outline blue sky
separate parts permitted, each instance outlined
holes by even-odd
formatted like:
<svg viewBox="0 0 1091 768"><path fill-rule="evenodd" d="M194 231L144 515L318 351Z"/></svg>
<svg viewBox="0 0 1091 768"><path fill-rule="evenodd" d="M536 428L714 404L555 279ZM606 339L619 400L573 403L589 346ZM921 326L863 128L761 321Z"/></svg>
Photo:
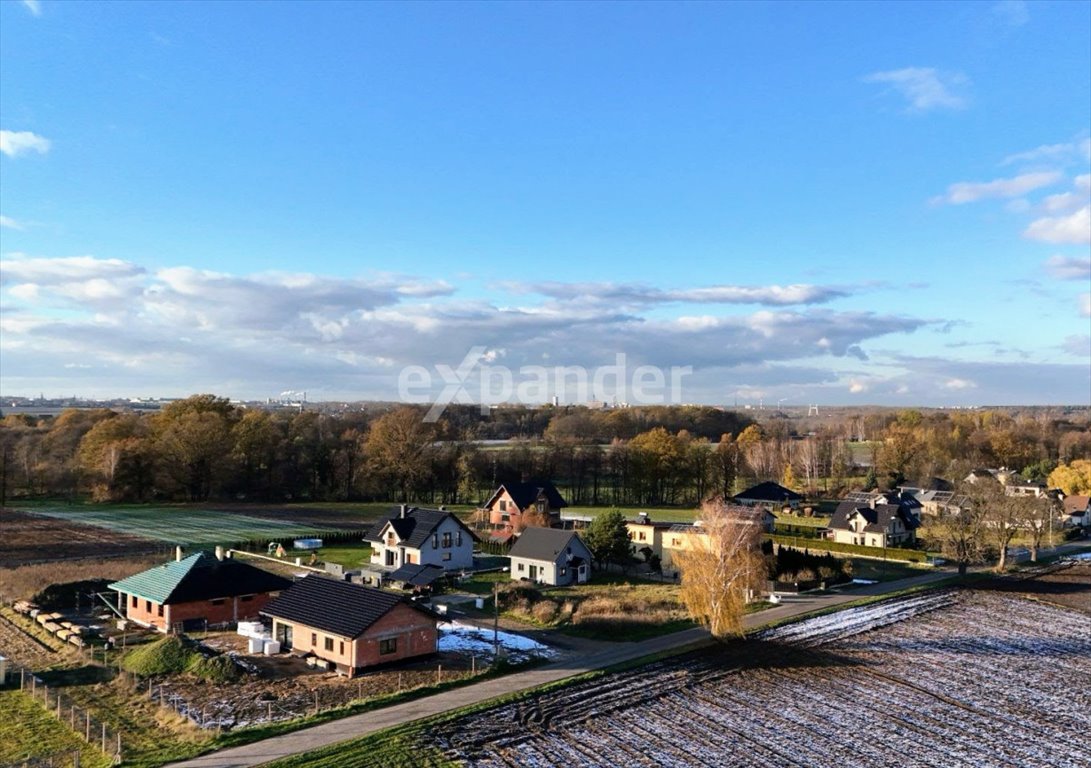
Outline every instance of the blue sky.
<svg viewBox="0 0 1091 768"><path fill-rule="evenodd" d="M479 345L496 364L601 367L623 352L633 364L692 367L682 396L686 401L928 405L1091 403L1091 4L1085 3L309 3L73 3L0 1L0 300L0 395L150 396L209 391L242 399L307 389L312 399L393 398L404 366L454 364Z"/></svg>

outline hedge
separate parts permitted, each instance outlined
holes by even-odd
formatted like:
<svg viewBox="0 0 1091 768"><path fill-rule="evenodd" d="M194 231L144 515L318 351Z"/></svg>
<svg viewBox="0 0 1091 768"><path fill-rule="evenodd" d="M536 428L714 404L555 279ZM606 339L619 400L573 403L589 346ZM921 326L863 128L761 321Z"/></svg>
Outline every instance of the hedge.
<svg viewBox="0 0 1091 768"><path fill-rule="evenodd" d="M778 544L787 546L832 552L863 555L874 557L884 557L891 560L899 560L913 562L925 562L928 556L925 551L889 547L885 548L841 543L823 539L807 539L785 535L775 534L768 534L769 538Z"/></svg>

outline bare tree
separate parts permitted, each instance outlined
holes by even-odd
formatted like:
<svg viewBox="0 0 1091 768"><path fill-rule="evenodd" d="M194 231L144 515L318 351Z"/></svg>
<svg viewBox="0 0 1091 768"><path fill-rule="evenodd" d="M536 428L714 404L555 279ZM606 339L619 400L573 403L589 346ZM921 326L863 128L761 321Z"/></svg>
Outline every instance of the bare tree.
<svg viewBox="0 0 1091 768"><path fill-rule="evenodd" d="M1046 496L1036 498L1020 499L1021 503L1018 510L1020 527L1027 532L1032 563L1037 562L1042 543L1048 532L1050 532L1052 519L1055 515L1054 502Z"/></svg>
<svg viewBox="0 0 1091 768"><path fill-rule="evenodd" d="M965 507L960 509L944 512L936 516L928 516L925 521L922 536L930 548L939 550L946 558L955 562L960 576L965 576L969 565L979 563L984 560L986 545L986 528L980 507L975 508Z"/></svg>
<svg viewBox="0 0 1091 768"><path fill-rule="evenodd" d="M739 636L743 633L742 621L750 591L761 584L764 563L760 550L761 531L760 516L751 509L728 505L721 501L708 502L702 507L700 536L694 534L691 546L675 556L681 573L681 597L692 618L708 627L713 636L719 638Z"/></svg>

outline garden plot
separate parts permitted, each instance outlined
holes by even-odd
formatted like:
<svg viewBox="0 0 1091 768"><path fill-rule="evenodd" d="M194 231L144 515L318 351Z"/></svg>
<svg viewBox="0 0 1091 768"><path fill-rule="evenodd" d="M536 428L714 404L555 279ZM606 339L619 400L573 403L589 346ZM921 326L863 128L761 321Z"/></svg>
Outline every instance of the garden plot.
<svg viewBox="0 0 1091 768"><path fill-rule="evenodd" d="M459 653L467 656L492 657L494 650L494 632L490 629L481 628L462 622L455 621L439 623L438 652L443 653ZM555 655L555 650L526 636L501 630L497 634L496 638L503 653L510 662L519 663L534 658L548 658Z"/></svg>
<svg viewBox="0 0 1091 768"><path fill-rule="evenodd" d="M597 679L499 707L433 728L430 734L450 757L472 766L581 766L622 765L676 768L695 766L968 766L1083 767L1091 763L1091 616L1014 595L968 591L933 593L874 604L773 629L753 639Z"/></svg>
<svg viewBox="0 0 1091 768"><path fill-rule="evenodd" d="M280 540L294 537L313 536L341 532L339 528L320 528L310 524L283 519L267 519L217 510L161 507L122 507L104 508L40 507L27 511L34 515L69 521L137 537L187 546Z"/></svg>

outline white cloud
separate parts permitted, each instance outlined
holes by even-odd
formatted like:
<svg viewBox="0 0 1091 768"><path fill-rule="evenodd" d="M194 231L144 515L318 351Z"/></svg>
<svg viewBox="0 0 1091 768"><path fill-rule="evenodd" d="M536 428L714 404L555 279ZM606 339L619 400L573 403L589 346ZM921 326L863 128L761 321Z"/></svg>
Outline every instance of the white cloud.
<svg viewBox="0 0 1091 768"><path fill-rule="evenodd" d="M1080 209L1068 215L1043 217L1035 220L1024 230L1023 236L1028 239L1052 243L1091 244L1091 205L1086 205Z"/></svg>
<svg viewBox="0 0 1091 768"><path fill-rule="evenodd" d="M959 378L951 378L946 381L943 386L948 389L957 390L961 390L973 388L977 387L974 382L967 379Z"/></svg>
<svg viewBox="0 0 1091 768"><path fill-rule="evenodd" d="M849 388L849 392L853 394L857 394L869 391L869 385L862 381L854 379L850 381Z"/></svg>
<svg viewBox="0 0 1091 768"><path fill-rule="evenodd" d="M1081 317L1091 317L1091 291L1080 294L1078 301L1079 303L1079 313Z"/></svg>
<svg viewBox="0 0 1091 768"><path fill-rule="evenodd" d="M1084 334L1068 336L1061 345L1061 349L1071 355L1083 357L1091 357L1091 335Z"/></svg>
<svg viewBox="0 0 1091 768"><path fill-rule="evenodd" d="M963 204L989 198L1014 198L1043 187L1055 184L1063 178L1063 174L1057 171L1027 173L1008 178L1000 178L985 182L960 182L950 185L945 195L933 199L935 203Z"/></svg>
<svg viewBox="0 0 1091 768"><path fill-rule="evenodd" d="M4 228L21 231L25 229L25 225L14 219L4 215L0 215L0 228Z"/></svg>
<svg viewBox="0 0 1091 768"><path fill-rule="evenodd" d="M46 285L63 284L101 278L114 278L134 276L144 273L144 269L134 264L117 259L101 259L91 256L63 257L59 258L34 258L19 254L12 254L9 258L0 259L0 283L36 283Z"/></svg>
<svg viewBox="0 0 1091 768"><path fill-rule="evenodd" d="M41 15L41 9L40 0L22 0L22 4L29 10L31 14L37 17Z"/></svg>
<svg viewBox="0 0 1091 768"><path fill-rule="evenodd" d="M992 5L990 11L993 16L1004 23L1012 27L1017 27L1025 25L1029 20L1029 13L1026 3L1022 0L1001 0Z"/></svg>
<svg viewBox="0 0 1091 768"><path fill-rule="evenodd" d="M902 69L876 72L864 77L864 82L888 84L907 100L910 111L924 112L936 109L960 109L966 106L966 98L957 92L965 88L969 82L968 78L961 73L943 73L933 68L908 67Z"/></svg>
<svg viewBox="0 0 1091 768"><path fill-rule="evenodd" d="M1076 140L1053 144L1041 145L1033 149L1009 155L1000 162L1001 166L1017 165L1029 168L1045 166L1054 167L1091 160L1091 138L1082 138Z"/></svg>
<svg viewBox="0 0 1091 768"><path fill-rule="evenodd" d="M11 157L14 157L31 152L36 152L41 155L48 152L51 146L51 141L30 131L18 131L0 130L0 152Z"/></svg>
<svg viewBox="0 0 1091 768"><path fill-rule="evenodd" d="M1048 258L1044 265L1047 272L1052 277L1063 280L1091 280L1091 256L1072 257L1060 255L1055 255Z"/></svg>
<svg viewBox="0 0 1091 768"><path fill-rule="evenodd" d="M637 284L603 282L569 283L547 281L534 283L514 282L501 283L502 287L519 294L536 294L550 297L569 305L591 306L595 305L632 306L671 303L749 304L769 306L783 306L819 304L850 295L850 288L803 284L756 286L719 285L682 289L668 290Z"/></svg>

